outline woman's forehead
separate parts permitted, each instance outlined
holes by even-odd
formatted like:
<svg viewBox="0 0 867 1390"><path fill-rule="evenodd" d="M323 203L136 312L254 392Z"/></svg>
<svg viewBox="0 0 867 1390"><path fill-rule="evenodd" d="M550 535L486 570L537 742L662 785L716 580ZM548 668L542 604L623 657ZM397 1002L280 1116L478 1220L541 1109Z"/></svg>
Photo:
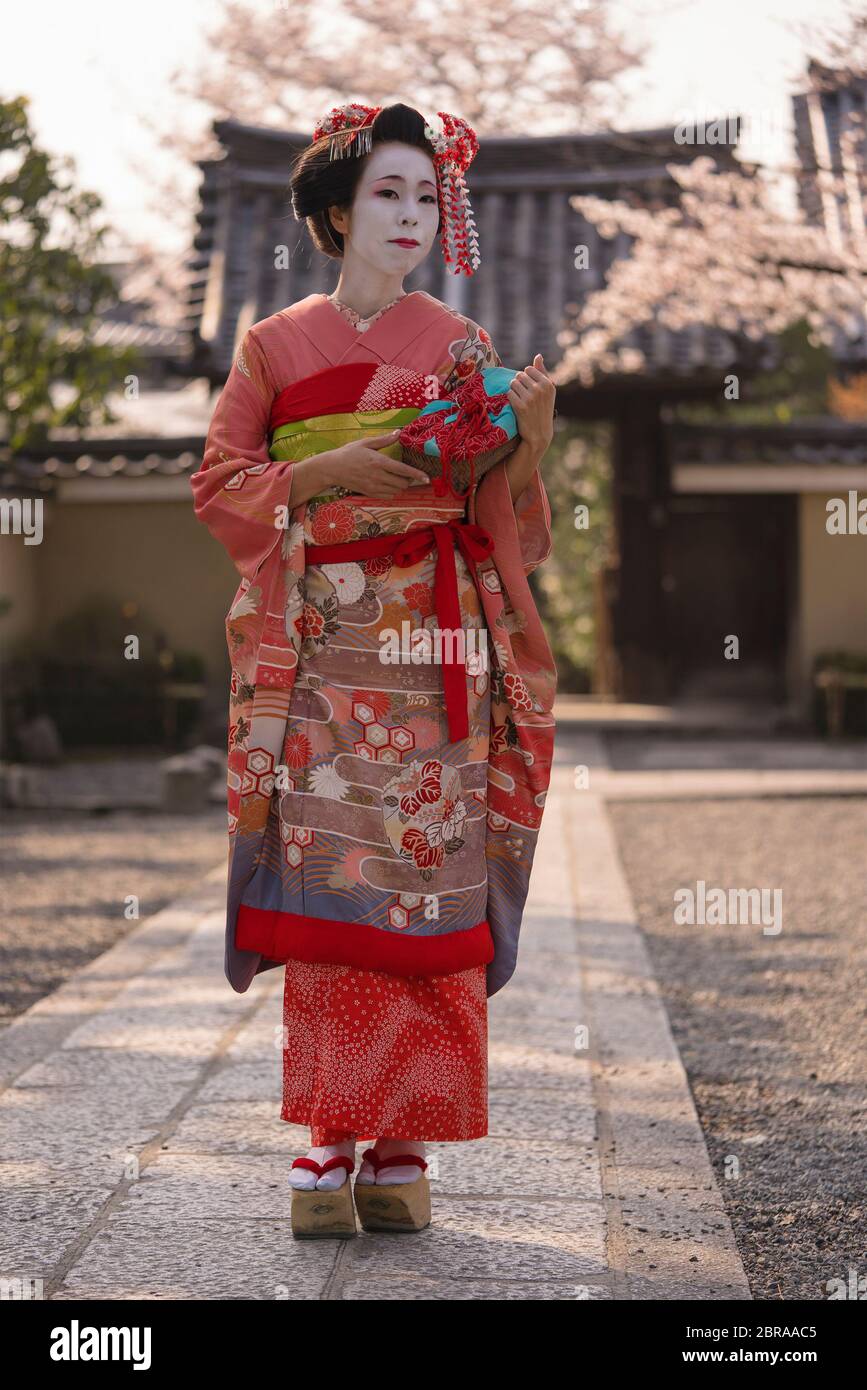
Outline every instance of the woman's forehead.
<svg viewBox="0 0 867 1390"><path fill-rule="evenodd" d="M413 182L425 182L435 187L433 163L429 156L419 148L397 142L390 142L375 147L368 159L363 176L365 182L390 178Z"/></svg>

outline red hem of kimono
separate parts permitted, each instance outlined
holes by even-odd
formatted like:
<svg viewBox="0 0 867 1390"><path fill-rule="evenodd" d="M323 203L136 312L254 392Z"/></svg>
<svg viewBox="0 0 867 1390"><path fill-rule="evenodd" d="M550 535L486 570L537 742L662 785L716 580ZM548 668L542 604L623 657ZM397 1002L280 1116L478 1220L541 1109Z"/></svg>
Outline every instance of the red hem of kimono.
<svg viewBox="0 0 867 1390"><path fill-rule="evenodd" d="M259 952L268 959L282 962L289 959L349 965L365 969L378 969L396 975L430 975L449 974L494 960L494 944L489 923L486 918L469 929L432 936L405 935L361 923L329 919L241 904L238 911L235 933L235 948Z"/></svg>

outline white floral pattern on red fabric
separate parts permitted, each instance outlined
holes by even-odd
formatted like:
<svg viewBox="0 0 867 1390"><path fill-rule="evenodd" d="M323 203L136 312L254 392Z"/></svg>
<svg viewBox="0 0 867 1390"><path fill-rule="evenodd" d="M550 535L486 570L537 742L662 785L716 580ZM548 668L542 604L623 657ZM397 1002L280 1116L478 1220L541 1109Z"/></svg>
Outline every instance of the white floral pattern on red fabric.
<svg viewBox="0 0 867 1390"><path fill-rule="evenodd" d="M469 1140L487 1135L487 1004L485 965L441 976L405 977L348 966L291 960L286 964L283 1013L283 1121L311 1126L313 1144L333 1142L330 1130L356 1134L359 1138L390 1137L428 1141Z"/></svg>

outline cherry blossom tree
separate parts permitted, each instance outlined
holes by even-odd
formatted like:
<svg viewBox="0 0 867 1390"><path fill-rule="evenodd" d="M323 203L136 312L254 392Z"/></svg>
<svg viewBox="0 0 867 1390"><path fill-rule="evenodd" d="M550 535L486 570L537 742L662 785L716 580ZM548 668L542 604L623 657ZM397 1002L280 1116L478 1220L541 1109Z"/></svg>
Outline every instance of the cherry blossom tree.
<svg viewBox="0 0 867 1390"><path fill-rule="evenodd" d="M613 262L604 288L590 295L560 337L565 349L554 380L591 382L600 373L640 372L646 365L643 352L627 340L640 325L658 325L676 332L694 326L719 328L732 339L732 356L749 357L751 349L800 320L807 320L814 340L838 346L842 336L854 342L864 337L867 296L867 240L856 231L846 237L830 236L824 226L808 224L802 216L785 216L775 204L761 175L750 172L719 172L713 158L703 155L690 164L667 166L681 192L677 206L644 208L594 197L575 197L569 200L605 239L624 232L631 242L630 254Z"/></svg>
<svg viewBox="0 0 867 1390"><path fill-rule="evenodd" d="M776 172L744 163L740 169L720 168L708 152L689 163L667 166L679 195L674 206L635 206L594 197L575 197L569 200L604 240L618 235L630 244L629 253L613 261L602 289L588 295L560 336L565 351L554 380L591 382L599 373L640 372L647 364L635 336L641 327L660 327L676 332L692 328L717 329L728 338L731 360L750 367L765 359L775 336L806 324L811 344L867 358L867 131L864 95L867 90L867 4L854 0L835 27L821 18L802 37L819 59L807 61L801 81L816 119L813 156ZM828 89L848 91L837 151L833 156L824 135L820 94ZM778 197L779 175L799 181L799 208L809 207L811 215L786 213Z"/></svg>
<svg viewBox="0 0 867 1390"><path fill-rule="evenodd" d="M850 80L867 69L867 7L862 0L850 0L843 12L835 16L823 15L806 23L799 23L796 27L802 38L805 50L816 53L821 64L834 71L839 79Z"/></svg>
<svg viewBox="0 0 867 1390"><path fill-rule="evenodd" d="M639 63L638 51L614 25L612 0L564 0L554 7L542 0L372 0L336 0L325 8L311 0L277 0L267 9L238 0L224 0L210 36L210 56L202 70L177 73L177 86L218 113L254 123L309 130L318 111L353 99L378 105L401 100L420 107L458 111L482 134L598 129L612 117L616 79Z"/></svg>

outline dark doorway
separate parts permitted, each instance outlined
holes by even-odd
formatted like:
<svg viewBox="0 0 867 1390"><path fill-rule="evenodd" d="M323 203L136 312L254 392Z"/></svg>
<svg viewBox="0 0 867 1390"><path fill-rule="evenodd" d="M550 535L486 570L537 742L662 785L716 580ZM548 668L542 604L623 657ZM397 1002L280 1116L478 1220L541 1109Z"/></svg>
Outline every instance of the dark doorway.
<svg viewBox="0 0 867 1390"><path fill-rule="evenodd" d="M667 523L663 529L661 581L669 691L673 697L781 701L785 698L790 597L795 579L797 524L796 498L788 494L672 496L669 501ZM739 659L725 659L726 638L731 634L739 638Z"/></svg>

